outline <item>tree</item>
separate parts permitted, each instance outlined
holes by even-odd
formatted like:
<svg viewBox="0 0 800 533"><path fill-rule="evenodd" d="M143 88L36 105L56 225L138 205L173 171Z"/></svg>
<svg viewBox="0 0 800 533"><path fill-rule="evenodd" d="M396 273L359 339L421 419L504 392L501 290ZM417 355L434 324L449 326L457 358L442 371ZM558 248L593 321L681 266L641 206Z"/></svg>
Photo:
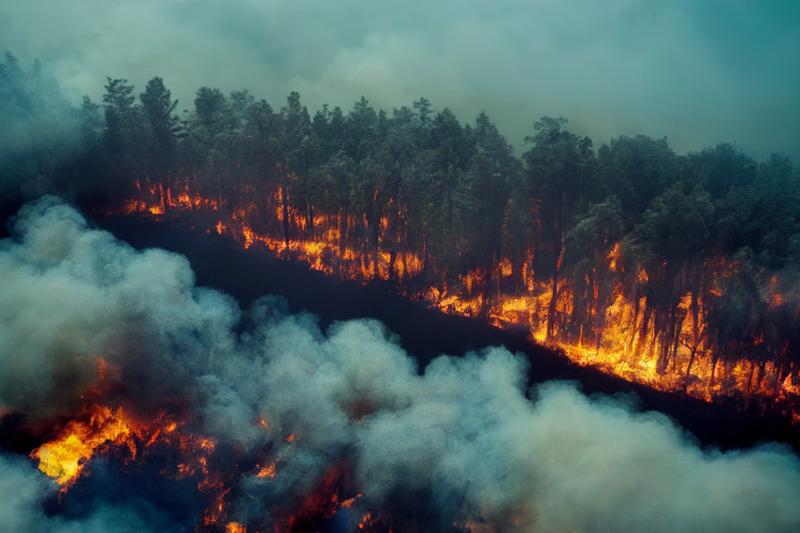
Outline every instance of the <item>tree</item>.
<svg viewBox="0 0 800 533"><path fill-rule="evenodd" d="M610 304L614 274L620 266L612 263L617 260L610 258L623 235L624 227L622 213L619 200L615 197L610 197L602 202L590 205L586 211L577 217L577 222L567 235L568 254L565 260L566 268L571 271L573 290L573 313L579 335L584 338L590 334L594 337L595 350L599 350L604 325L605 311Z"/></svg>
<svg viewBox="0 0 800 533"><path fill-rule="evenodd" d="M626 226L629 230L641 216L654 198L674 182L677 178L678 162L674 153L665 139L655 139L642 135L631 137L622 136L601 147L598 152L598 168L600 179L599 187L603 195L614 195L619 199L621 208L626 220Z"/></svg>
<svg viewBox="0 0 800 533"><path fill-rule="evenodd" d="M142 143L142 125L138 115L139 110L135 106L134 86L128 83L127 79L107 77L103 98L106 130L104 136L105 155L107 159L112 189L119 195L128 191L130 177L141 178L143 168L141 155L144 150Z"/></svg>
<svg viewBox="0 0 800 533"><path fill-rule="evenodd" d="M542 117L534 126L535 133L525 139L532 146L523 156L527 166L531 195L539 201L544 236L542 246L537 248L539 270L550 273L551 284L546 331L547 338L553 337L560 288L559 281L564 258L567 224L583 196L591 187L591 172L594 161L591 141L586 137L581 138L565 129L566 119L560 118Z"/></svg>
<svg viewBox="0 0 800 533"><path fill-rule="evenodd" d="M677 185L655 198L630 237L628 252L637 258L639 265L647 272L648 304L654 314L654 326L661 342L661 349L658 361L658 370L664 373L670 360L677 352L680 330L684 315L679 308L680 300L687 291L691 293L692 307L696 309L696 303L704 285L704 276L708 271L704 266L706 257L714 255L712 248L715 233L714 222L714 207L707 193L698 188L686 193Z"/></svg>
<svg viewBox="0 0 800 533"><path fill-rule="evenodd" d="M283 157L283 162L280 169L282 181L281 189L282 221L284 244L288 247L290 236L289 205L293 187L299 176L303 176L310 168L310 156L312 146L310 140L310 118L306 107L302 105L299 93L291 92L287 99L287 105L281 109L281 153Z"/></svg>
<svg viewBox="0 0 800 533"><path fill-rule="evenodd" d="M144 92L140 94L140 99L148 127L148 154L149 158L148 175L153 178L166 178L173 171L176 161L177 140L174 133L177 121L173 114L179 101L171 99L171 94L160 77L153 77L147 84Z"/></svg>

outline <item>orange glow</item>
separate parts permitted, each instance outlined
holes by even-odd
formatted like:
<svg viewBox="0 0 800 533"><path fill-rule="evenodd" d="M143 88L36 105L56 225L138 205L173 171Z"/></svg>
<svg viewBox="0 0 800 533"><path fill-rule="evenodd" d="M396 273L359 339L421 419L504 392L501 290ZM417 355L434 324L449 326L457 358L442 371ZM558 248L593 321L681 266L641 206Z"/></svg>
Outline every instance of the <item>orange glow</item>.
<svg viewBox="0 0 800 533"><path fill-rule="evenodd" d="M140 431L121 408L114 410L107 406L95 406L87 415L87 421L71 420L58 437L34 450L31 454L32 458L38 460L38 469L53 479L65 489L72 485L84 469L88 461L102 444L111 444L128 447L131 456L135 458L137 449L132 437Z"/></svg>
<svg viewBox="0 0 800 533"><path fill-rule="evenodd" d="M247 527L237 522L229 522L225 528L225 533L247 533Z"/></svg>
<svg viewBox="0 0 800 533"><path fill-rule="evenodd" d="M272 462L262 467L258 467L258 472L257 470L256 476L261 479L268 478L274 478L277 474L277 467L276 463Z"/></svg>
<svg viewBox="0 0 800 533"><path fill-rule="evenodd" d="M532 340L560 349L574 362L664 391L679 391L707 401L734 393L750 397L798 400L798 388L771 360L755 366L745 357L721 358L707 336L707 307L724 295L726 265L711 266L712 274L702 294L685 293L674 303L674 329L667 335L663 326L657 327L657 311L648 301L646 288L660 278L639 265L631 276L624 272L621 242L611 243L605 252L607 272L592 272L580 281L564 276L557 281L556 293L550 279L538 277L533 270L535 251L528 250L521 264L513 263L511 258L501 257L493 267L468 271L446 282L425 285L405 283L422 278L426 269L424 243L420 249L391 248L398 240L392 217L383 215L376 220L377 239L365 217L342 213L326 213L293 205L292 196L279 186L265 198L266 212L257 201L245 201L232 206L202 196L189 187L189 180L178 180L173 186L137 184L138 196L129 202L125 211L160 216L165 211L210 211L209 231L237 239L245 249L260 245L282 258L297 260L325 274L353 280L391 280L397 282L400 293L447 313L470 317L484 317L497 327L526 327ZM782 306L785 300L777 277L772 278L766 302L771 309ZM377 247L370 251L363 245L370 237ZM582 320L580 327L573 325L576 316ZM273 219L264 221L264 211Z"/></svg>
<svg viewBox="0 0 800 533"><path fill-rule="evenodd" d="M341 502L341 507L344 508L348 508L352 507L357 500L362 497L362 496L361 492L353 497L346 499Z"/></svg>
<svg viewBox="0 0 800 533"><path fill-rule="evenodd" d="M287 521L288 531L307 530L307 524L315 519L332 517L343 506L340 497L340 492L342 481L346 468L346 463L339 463L328 468L313 490L305 496L304 500Z"/></svg>
<svg viewBox="0 0 800 533"><path fill-rule="evenodd" d="M367 528L373 523L373 519L372 514L373 513L367 512L361 518L358 524L358 529L362 529L362 530Z"/></svg>
<svg viewBox="0 0 800 533"><path fill-rule="evenodd" d="M204 513L204 524L215 524L224 514L224 498L228 491L218 474L211 469L209 460L216 450L217 444L213 438L186 432L186 423L161 411L147 417L135 415L119 405L115 407L103 401L110 375L119 378L119 369L108 365L103 358L97 358L97 384L80 396L86 402L74 417L66 422L56 436L32 451L30 457L44 474L52 478L59 485L61 494L67 492L89 468L94 457L100 455L114 455L126 466L154 451L166 448L176 460L173 466L168 465L160 472L167 478L177 479L197 477L197 491L213 496L214 503Z"/></svg>

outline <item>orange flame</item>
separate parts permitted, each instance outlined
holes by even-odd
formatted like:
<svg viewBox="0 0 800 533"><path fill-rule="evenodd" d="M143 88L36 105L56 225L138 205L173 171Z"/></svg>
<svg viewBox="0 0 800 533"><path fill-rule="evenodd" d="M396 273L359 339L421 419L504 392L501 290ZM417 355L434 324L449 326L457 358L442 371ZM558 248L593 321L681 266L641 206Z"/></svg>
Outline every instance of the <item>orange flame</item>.
<svg viewBox="0 0 800 533"><path fill-rule="evenodd" d="M107 443L127 447L133 459L138 451L132 435L141 435L141 430L132 422L121 408L114 410L107 406L96 406L89 412L87 421L70 421L58 437L31 452L31 458L38 460L38 468L47 475L53 478L65 489L74 483L98 448Z"/></svg>
<svg viewBox="0 0 800 533"><path fill-rule="evenodd" d="M126 212L160 215L167 209L177 211L204 210L214 216L210 231L235 237L245 249L261 244L276 255L304 262L312 269L349 279L367 281L377 279L397 281L406 295L447 313L473 317L486 316L495 327L526 326L533 340L559 348L574 362L664 391L680 391L708 401L731 392L767 398L799 400L797 388L772 361L756 364L745 358L720 358L706 336L708 328L705 322L707 301L724 295L718 277L711 279L703 295L683 294L675 308L675 330L668 336L656 326L652 308L645 293L633 297L622 284L623 267L621 242L611 243L606 255L610 282L604 286L596 277L587 275L582 291L568 279L561 278L554 289L550 280L538 279L532 269L534 254L530 249L520 266L507 257L501 257L492 268L469 271L452 281L409 292L403 282L423 273L425 250L397 249L392 217L382 216L377 221L377 239L373 251L351 244L372 234L368 220L347 214L315 212L293 206L291 195L279 187L265 199L273 220L264 224L258 202L245 202L222 209L220 203L191 190L188 180L174 182L177 195L168 186L137 183L138 196L127 204ZM590 320L575 333L566 325L576 309L585 309ZM767 301L772 308L782 306L785 299L778 289L778 279L773 277ZM647 287L653 275L644 268L638 266L632 281L640 287ZM506 288L515 274L522 282L513 290Z"/></svg>

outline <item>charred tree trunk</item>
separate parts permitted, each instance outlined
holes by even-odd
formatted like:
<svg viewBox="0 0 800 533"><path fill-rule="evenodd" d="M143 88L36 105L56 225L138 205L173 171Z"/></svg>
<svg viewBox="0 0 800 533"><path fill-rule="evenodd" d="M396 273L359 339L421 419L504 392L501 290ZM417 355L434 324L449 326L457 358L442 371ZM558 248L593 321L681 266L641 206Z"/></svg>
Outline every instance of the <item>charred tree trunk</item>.
<svg viewBox="0 0 800 533"><path fill-rule="evenodd" d="M480 294L481 292L481 307L480 314L483 319L488 319L489 315L490 305L491 281L491 267L483 267L482 269Z"/></svg>
<svg viewBox="0 0 800 533"><path fill-rule="evenodd" d="M401 233L399 221L399 204L397 200L397 192L390 200L390 213L391 217L389 221L389 225L386 230L388 234L395 233L389 244L390 252L388 270L388 279L393 280L397 277L396 264Z"/></svg>
<svg viewBox="0 0 800 533"><path fill-rule="evenodd" d="M596 289L594 293L596 296L594 323L595 345L595 353L598 353L601 347L602 336L604 327L604 312L605 306L600 302L604 302L605 298L604 281L601 276L600 280L595 281Z"/></svg>
<svg viewBox="0 0 800 533"><path fill-rule="evenodd" d="M339 245L339 255L343 257L346 246L346 237L348 230L349 209L345 207L343 211L340 207L338 215Z"/></svg>
<svg viewBox="0 0 800 533"><path fill-rule="evenodd" d="M282 225L284 241L284 245L287 249L289 246L289 241L290 237L289 232L289 216L288 193L288 180L284 179L284 180L281 192L282 214Z"/></svg>
<svg viewBox="0 0 800 533"><path fill-rule="evenodd" d="M564 239L562 219L563 215L563 198L561 198L558 207L555 222L553 245L554 260L552 277L551 278L551 287L552 291L548 309L546 336L547 339L551 339L553 335L556 316L556 312L558 293L558 287L561 264L563 259L564 249Z"/></svg>
<svg viewBox="0 0 800 533"><path fill-rule="evenodd" d="M306 214L306 218L307 222L306 227L306 234L308 240L313 240L315 236L314 231L314 217L313 206L309 203L307 203Z"/></svg>

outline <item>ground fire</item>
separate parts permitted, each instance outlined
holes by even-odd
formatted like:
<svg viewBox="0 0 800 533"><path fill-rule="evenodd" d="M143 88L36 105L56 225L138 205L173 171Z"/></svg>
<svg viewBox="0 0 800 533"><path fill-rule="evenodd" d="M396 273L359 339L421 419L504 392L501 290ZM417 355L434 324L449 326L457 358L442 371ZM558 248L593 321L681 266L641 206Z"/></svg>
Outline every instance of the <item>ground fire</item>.
<svg viewBox="0 0 800 533"><path fill-rule="evenodd" d="M166 412L132 416L122 407L113 407L103 403L110 385L107 380L108 364L101 356L97 361L97 383L83 394L84 405L74 417L64 422L54 436L32 451L30 457L42 472L59 484L62 497L84 476L89 476L95 456L115 457L124 468L151 461L160 465L159 474L167 479L190 479L196 481L196 490L208 503L202 514L202 530L244 533L248 531L247 525L228 519L228 502L234 485L239 481L235 476L250 476L268 482L280 475L278 457L263 465L252 463L253 458L245 456L234 450L219 452L215 438L190 432L189 421L176 419ZM307 531L329 520L341 509L350 509L362 497L360 493L346 494L349 465L343 462L330 467L315 487L294 507L271 512L280 517L272 526L275 532ZM384 523L364 518L359 521L358 529L364 529L371 523L370 531L386 531ZM270 430L266 418L262 416L253 424L266 432ZM292 445L297 438L293 433L284 438L286 445ZM219 461L219 453L232 454L227 460ZM263 531L258 526L249 531Z"/></svg>
<svg viewBox="0 0 800 533"><path fill-rule="evenodd" d="M283 196L281 187L259 200L250 193L237 195L253 199L234 204L223 196L209 199L190 186L191 180L175 180L168 184L136 181L134 197L125 204L123 211L130 214L146 214L161 218L167 214L193 215L206 224L207 231L236 238L245 249L260 244L282 257L291 258L332 276L365 281L377 279L393 281L399 292L448 313L484 318L498 327L526 326L533 340L562 349L571 360L660 390L684 392L707 401L732 396L763 402L771 407L787 408L799 422L800 377L786 354L780 355L777 362L763 358L762 338L746 339L736 354L722 354L710 335L706 317L709 309L722 299L737 268L735 261L707 261L703 293L685 292L665 317L648 305L648 296L658 289L650 286L650 273L639 265L634 273L627 272L620 242L610 242L606 251L606 269L578 286L565 279L557 282L554 297L551 279L539 280L531 267L534 261L531 250L517 271L509 258L501 258L489 268L447 276L442 282L427 286L425 250L398 249L393 245L383 245L395 230L384 217L378 225L377 247L371 249L358 239L369 231L369 221L317 212L310 218ZM770 278L770 293L765 296L773 309L784 305L779 277ZM573 324L582 320L576 335ZM788 340L781 350L791 349Z"/></svg>
<svg viewBox="0 0 800 533"><path fill-rule="evenodd" d="M23 210L11 238L0 247L0 274L11 282L5 298L14 313L0 323L2 337L26 354L0 376L1 485L10 494L11 522L16 530L193 531L201 532L406 531L448 530L457 532L578 530L597 519L617 531L632 523L638 528L665 515L682 529L698 520L728 529L740 524L790 532L799 523L800 469L793 451L779 445L743 450L702 449L668 418L612 398L592 399L567 382L540 383L528 393L527 358L498 347L430 359L422 368L382 323L365 319L323 324L309 313L291 314L285 301L267 295L243 309L231 296L197 285L187 259L161 249L137 249L91 226L76 210L48 197ZM208 219L209 226L190 223L213 232L217 222L236 228L231 219L220 217L224 202L190 213ZM648 506L654 491L683 484L686 497L667 498L654 510ZM731 409L657 394L708 412L708 422ZM697 497L723 486L735 487L726 497L705 501ZM640 491L612 483L627 471ZM626 506L643 510L627 515L618 511ZM215 237L200 240L230 247Z"/></svg>
<svg viewBox="0 0 800 533"><path fill-rule="evenodd" d="M503 2L366 2L282 1L0 2L0 91L0 533L611 533L800 533L800 98L800 2Z"/></svg>

